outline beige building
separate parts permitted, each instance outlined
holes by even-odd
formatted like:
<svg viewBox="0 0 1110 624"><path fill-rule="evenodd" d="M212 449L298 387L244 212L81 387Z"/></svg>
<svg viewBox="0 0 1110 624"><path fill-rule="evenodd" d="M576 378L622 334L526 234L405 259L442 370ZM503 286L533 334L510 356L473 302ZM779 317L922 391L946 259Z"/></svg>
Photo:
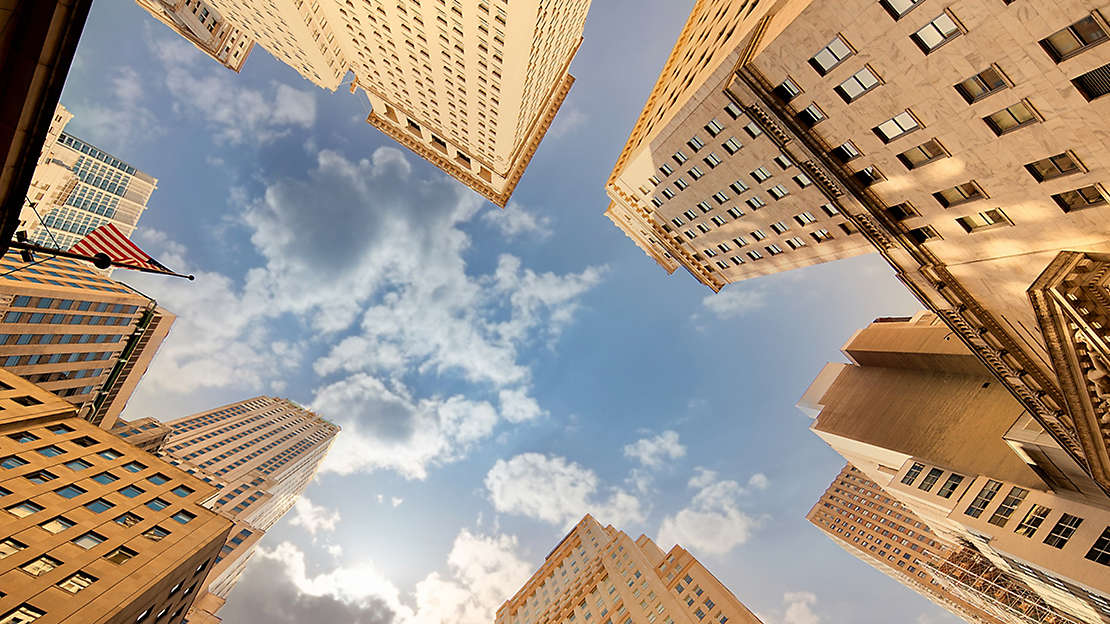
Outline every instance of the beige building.
<svg viewBox="0 0 1110 624"><path fill-rule="evenodd" d="M65 131L65 125L74 117L60 104L53 119L28 192L27 202L21 212L18 230L26 233L30 242L66 250L98 226L110 223L116 225L125 235L131 236L157 184L157 179Z"/></svg>
<svg viewBox="0 0 1110 624"><path fill-rule="evenodd" d="M156 306L154 301L122 284L103 276L88 263L64 258L55 258L30 266L25 265L16 252L10 252L0 260L0 338L0 365L79 406L79 414L96 425L110 430L172 324L174 316Z"/></svg>
<svg viewBox="0 0 1110 624"><path fill-rule="evenodd" d="M4 624L120 624L178 622L203 590L202 581L213 565L232 523L199 504L216 493L215 488L77 417L74 406L6 371L0 370L0 545L0 621Z"/></svg>
<svg viewBox="0 0 1110 624"><path fill-rule="evenodd" d="M372 107L368 122L499 206L504 207L574 82L568 70L580 44L590 0L453 0L449 2L343 2L332 0L308 3L297 0L207 0L227 24L231 23L282 61L322 88L336 90L349 71L354 75L350 88L362 87ZM184 34L183 28L166 23Z"/></svg>
<svg viewBox="0 0 1110 624"><path fill-rule="evenodd" d="M170 430L162 454L171 463L215 485L220 492L204 501L205 506L233 521L234 525L203 586L205 591L188 618L194 622L219 622L217 612L236 583L264 533L290 510L315 476L339 428L315 414L285 399L261 396L165 423Z"/></svg>
<svg viewBox="0 0 1110 624"><path fill-rule="evenodd" d="M753 614L695 558L678 544L666 553L644 534L635 540L610 525L605 527L587 514L556 546L541 566L517 593L498 609L495 624L551 624L573 621L628 624L664 624L727 623L760 624L760 620Z"/></svg>
<svg viewBox="0 0 1110 624"><path fill-rule="evenodd" d="M239 72L255 43L239 29L223 19L215 9L202 0L136 0L138 4L154 17L184 37L200 50L212 58L235 72Z"/></svg>
<svg viewBox="0 0 1110 624"><path fill-rule="evenodd" d="M1015 611L1028 622L1071 624L1074 620L1049 606L1034 592L1012 579L1007 579L998 569L959 544L949 542L935 533L908 508L849 463L844 468L807 515L808 520L849 553L876 569L968 622L979 624L1007 624L1014 621ZM973 568L977 563L981 577L990 575L992 583L966 578L966 568ZM959 586L952 583L953 578L961 579Z"/></svg>
<svg viewBox="0 0 1110 624"><path fill-rule="evenodd" d="M610 179L611 218L669 271L681 265L714 290L739 279L842 256L787 249L788 239L766 238L784 252L756 271L718 256L736 233L765 229L765 214L790 227L781 237L798 235L786 212L730 217L731 202L755 194L776 208L796 196L819 221L802 228L825 228L820 207L828 202L879 251L918 298L941 317L1079 464L1110 489L1110 349L1107 345L1110 222L1103 180L1108 168L1106 74L1110 74L1110 32L1103 6L1091 0L1040 3L915 0L785 0L763 3L700 0ZM707 157L750 185L751 158L769 163L783 153L797 168L764 167L772 176L743 194L730 193L706 172ZM794 171L804 173L823 197L802 197ZM699 165L712 185L695 184L688 164ZM668 160L680 151L691 161L680 168ZM706 199L720 189L729 197L719 205ZM733 136L744 146L733 154L725 144ZM702 201L711 209L700 216L689 204ZM687 209L704 228L688 229ZM689 190L673 190L684 175ZM751 128L748 139L733 130Z"/></svg>
<svg viewBox="0 0 1110 624"><path fill-rule="evenodd" d="M811 429L879 487L907 508L945 542L971 548L1004 578L1035 593L1056 616L1093 624L1110 621L1110 499L1019 403L933 314L922 313L910 319L880 319L854 335L843 349L851 364L827 364L798 405L815 418ZM928 562L934 578L958 593L981 582L980 565L963 557L947 558L945 563ZM1004 600L999 600L988 607L1008 613ZM1039 622L1035 617L1022 619L1011 613L1019 622Z"/></svg>

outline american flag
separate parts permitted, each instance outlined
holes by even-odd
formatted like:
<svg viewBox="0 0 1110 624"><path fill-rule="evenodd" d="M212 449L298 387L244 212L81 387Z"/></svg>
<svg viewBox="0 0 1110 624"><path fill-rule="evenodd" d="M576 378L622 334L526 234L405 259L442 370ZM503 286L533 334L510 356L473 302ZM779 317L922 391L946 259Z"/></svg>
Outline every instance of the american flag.
<svg viewBox="0 0 1110 624"><path fill-rule="evenodd" d="M106 254L116 266L138 268L159 272L173 273L133 243L113 224L107 224L97 228L88 234L80 241L72 247L69 251L90 256L100 253Z"/></svg>

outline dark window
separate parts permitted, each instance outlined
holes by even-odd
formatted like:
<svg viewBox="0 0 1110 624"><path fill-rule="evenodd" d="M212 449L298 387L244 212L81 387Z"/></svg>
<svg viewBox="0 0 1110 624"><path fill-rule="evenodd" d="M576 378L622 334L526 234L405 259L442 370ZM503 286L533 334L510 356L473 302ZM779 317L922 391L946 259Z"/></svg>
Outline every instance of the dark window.
<svg viewBox="0 0 1110 624"><path fill-rule="evenodd" d="M1047 537L1042 541L1046 544L1058 549L1062 549L1066 544L1075 531L1082 523L1084 519L1065 513L1064 513L1054 526Z"/></svg>
<svg viewBox="0 0 1110 624"><path fill-rule="evenodd" d="M980 517L982 513L1001 488L1001 482L993 480L989 480L983 487L969 506L965 511L965 515L976 518Z"/></svg>
<svg viewBox="0 0 1110 624"><path fill-rule="evenodd" d="M930 491L944 471L938 468L932 468L918 486L918 488L924 491Z"/></svg>
<svg viewBox="0 0 1110 624"><path fill-rule="evenodd" d="M923 226L918 228L912 229L907 232L907 236L918 244L922 244L931 240L935 240L941 238L934 228L930 226Z"/></svg>
<svg viewBox="0 0 1110 624"><path fill-rule="evenodd" d="M791 78L787 78L774 89L773 92L777 97L785 102L788 102L792 100L802 93L801 89Z"/></svg>
<svg viewBox="0 0 1110 624"><path fill-rule="evenodd" d="M1005 526L1006 522L1028 494L1028 490L1017 486L1013 486L999 507L988 521L991 524L1001 527Z"/></svg>
<svg viewBox="0 0 1110 624"><path fill-rule="evenodd" d="M969 104L980 100L1005 89L1009 86L1001 72L996 67L992 66L961 82L954 87Z"/></svg>
<svg viewBox="0 0 1110 624"><path fill-rule="evenodd" d="M1110 93L1110 64L1107 64L1090 71L1079 76L1072 80L1073 84L1080 93L1089 101Z"/></svg>
<svg viewBox="0 0 1110 624"><path fill-rule="evenodd" d="M1076 158L1072 155L1066 152L1036 161L1025 165L1025 167L1029 172L1038 182L1042 182L1080 171L1080 166Z"/></svg>
<svg viewBox="0 0 1110 624"><path fill-rule="evenodd" d="M1108 35L1092 14L1080 20L1040 41L1041 45L1054 61L1058 63L1106 40Z"/></svg>
<svg viewBox="0 0 1110 624"><path fill-rule="evenodd" d="M989 115L983 119L996 135L1002 135L1025 126L1038 122L1039 120L1032 107L1026 101L1022 101Z"/></svg>
<svg viewBox="0 0 1110 624"><path fill-rule="evenodd" d="M948 156L948 154L936 139L932 139L924 143L897 155L898 159L909 169L914 169L923 165Z"/></svg>
<svg viewBox="0 0 1110 624"><path fill-rule="evenodd" d="M976 200L982 199L986 197L975 181L970 181L959 185L933 193L934 198L945 208Z"/></svg>
<svg viewBox="0 0 1110 624"><path fill-rule="evenodd" d="M1094 206L1106 205L1106 200L1099 185L1093 185L1053 195L1052 197L1064 212L1070 212Z"/></svg>

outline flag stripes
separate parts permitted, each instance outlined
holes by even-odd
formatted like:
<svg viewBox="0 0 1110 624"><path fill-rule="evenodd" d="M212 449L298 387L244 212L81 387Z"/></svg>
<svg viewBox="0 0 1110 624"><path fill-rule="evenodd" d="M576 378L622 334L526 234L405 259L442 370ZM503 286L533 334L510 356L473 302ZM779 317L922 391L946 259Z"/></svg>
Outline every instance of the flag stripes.
<svg viewBox="0 0 1110 624"><path fill-rule="evenodd" d="M115 263L119 265L138 267L164 272L170 272L166 268L152 258L133 243L113 224L107 224L97 228L88 234L69 250L73 252L92 256L98 253L104 253Z"/></svg>

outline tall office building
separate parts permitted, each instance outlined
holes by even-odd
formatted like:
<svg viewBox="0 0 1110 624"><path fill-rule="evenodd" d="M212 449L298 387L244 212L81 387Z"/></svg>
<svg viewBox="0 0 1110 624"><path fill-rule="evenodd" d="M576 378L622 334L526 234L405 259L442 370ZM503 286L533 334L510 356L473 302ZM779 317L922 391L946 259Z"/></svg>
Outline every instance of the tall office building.
<svg viewBox="0 0 1110 624"><path fill-rule="evenodd" d="M179 622L204 588L201 584L217 558L232 523L199 503L215 494L217 489L77 417L74 406L6 371L0 370L0 591L0 621L4 624L98 624L130 622Z"/></svg>
<svg viewBox="0 0 1110 624"><path fill-rule="evenodd" d="M0 346L0 365L79 406L79 415L104 428L111 429L172 323L174 316L156 306L154 301L122 284L103 276L88 263L64 258L54 258L30 267L21 260L18 253L10 252L0 260Z"/></svg>
<svg viewBox="0 0 1110 624"><path fill-rule="evenodd" d="M204 585L205 593L189 618L191 622L219 621L216 614L247 564L259 539L292 507L314 477L340 428L286 399L261 396L167 422L171 432L162 453L170 462L214 484L220 489L220 495L205 502L208 507L234 521L234 526Z"/></svg>
<svg viewBox="0 0 1110 624"><path fill-rule="evenodd" d="M354 74L351 90L361 86L373 107L368 122L499 206L505 206L574 81L568 70L580 44L590 0L454 0L450 2L342 2L335 0L306 3L295 0L207 0L225 23L232 23L272 54L321 87L335 90L349 71Z"/></svg>
<svg viewBox="0 0 1110 624"><path fill-rule="evenodd" d="M229 69L239 73L255 43L234 25L222 19L218 12L202 0L136 0L138 4L154 17L184 37L200 50Z"/></svg>
<svg viewBox="0 0 1110 624"><path fill-rule="evenodd" d="M934 576L937 567L953 568L949 560L962 561L969 557L965 548L939 537L916 515L849 463L843 469L807 515L808 520L849 553L968 622L979 624L1007 624L1013 621L1012 610L1037 621L1067 624L1071 621L1051 609L1034 593L1013 583L1006 587L1007 610L1001 612L993 606L994 600L985 601L952 588L951 584L937 580Z"/></svg>
<svg viewBox="0 0 1110 624"><path fill-rule="evenodd" d="M26 231L29 241L66 250L95 228L111 222L128 236L132 234L157 184L157 179L92 145L66 132L63 128L73 116L59 104L28 192L28 203L21 212L19 230Z"/></svg>
<svg viewBox="0 0 1110 624"><path fill-rule="evenodd" d="M862 252L851 238L866 239L924 304L939 315L1074 458L1110 490L1110 303L1104 295L1110 274L1110 210L1104 185L1110 159L1106 141L1110 64L1110 26L1098 1L1078 0L1061 4L920 0L781 0L774 2L699 0L607 184L612 220L669 271L681 265L715 291L734 281Z"/></svg>
<svg viewBox="0 0 1110 624"><path fill-rule="evenodd" d="M976 557L950 556L942 564L923 560L935 579L957 592L980 586L994 574L1036 594L1056 617L1096 624L1110 621L1110 499L1011 394L933 314L922 313L912 318L879 320L855 334L842 350L851 363L826 365L798 404L815 419L811 429L864 475L910 511L942 541L976 550ZM982 595L986 609L1008 611L1004 600ZM995 572L983 573L977 559L984 559ZM1016 616L1019 622L1040 621Z"/></svg>
<svg viewBox="0 0 1110 624"><path fill-rule="evenodd" d="M635 540L610 525L604 527L588 513L555 547L541 566L517 593L497 610L495 624L550 624L572 621L620 622L624 624L664 624L727 623L762 624L710 571L678 544L666 553L644 534Z"/></svg>

